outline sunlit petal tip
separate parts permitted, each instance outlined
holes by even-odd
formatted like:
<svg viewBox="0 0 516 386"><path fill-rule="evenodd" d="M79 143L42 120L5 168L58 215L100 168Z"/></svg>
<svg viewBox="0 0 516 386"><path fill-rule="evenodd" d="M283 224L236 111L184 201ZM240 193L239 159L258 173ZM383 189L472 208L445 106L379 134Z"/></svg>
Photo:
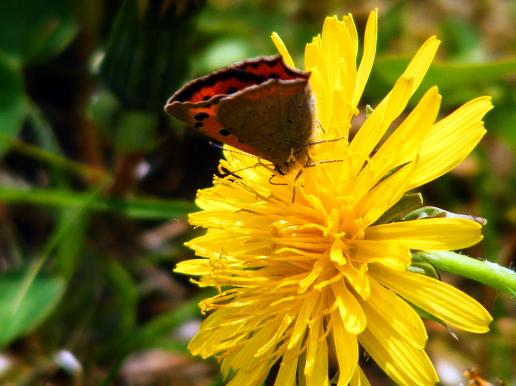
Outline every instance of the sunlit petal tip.
<svg viewBox="0 0 516 386"><path fill-rule="evenodd" d="M432 35L424 42L422 48L428 49L433 48L431 49L435 49L441 44L441 40L436 37L438 36Z"/></svg>
<svg viewBox="0 0 516 386"><path fill-rule="evenodd" d="M275 32L271 33L271 38L276 48L282 57L286 65L295 68L295 64L286 47L280 36Z"/></svg>

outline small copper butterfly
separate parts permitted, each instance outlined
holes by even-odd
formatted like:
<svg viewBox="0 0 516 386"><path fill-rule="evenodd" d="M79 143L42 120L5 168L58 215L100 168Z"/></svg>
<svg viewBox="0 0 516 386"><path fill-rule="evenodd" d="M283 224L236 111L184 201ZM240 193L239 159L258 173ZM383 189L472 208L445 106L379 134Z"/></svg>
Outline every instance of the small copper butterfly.
<svg viewBox="0 0 516 386"><path fill-rule="evenodd" d="M242 61L189 82L169 98L164 109L170 114L192 126L213 139L272 162L279 173L286 174L296 162L305 165L308 161L308 144L314 124L314 110L309 81L310 73L288 67L279 55Z"/></svg>

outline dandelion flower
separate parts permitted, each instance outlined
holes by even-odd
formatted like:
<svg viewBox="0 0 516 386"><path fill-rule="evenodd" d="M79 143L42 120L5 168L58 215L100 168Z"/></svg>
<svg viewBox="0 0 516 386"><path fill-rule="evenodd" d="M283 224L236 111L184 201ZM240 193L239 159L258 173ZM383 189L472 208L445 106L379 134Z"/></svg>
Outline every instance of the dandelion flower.
<svg viewBox="0 0 516 386"><path fill-rule="evenodd" d="M217 288L218 294L201 302L201 310L210 314L188 346L192 353L204 357L215 356L220 360L221 370L229 385L261 385L275 367L275 385L327 385L336 380L339 385L364 385L369 383L359 365L359 348L364 349L392 380L399 384L431 385L439 381L436 372L424 349L427 338L425 327L413 305L455 328L477 333L487 332L491 318L487 311L472 298L442 281L411 271L411 251L454 250L468 247L482 240L481 224L464 218L432 218L381 222L381 217L410 191L448 172L467 156L485 133L481 117L492 108L489 97L481 97L467 103L445 118L436 121L441 99L436 87L430 88L402 122L391 128L420 84L440 43L434 36L424 43L389 93L369 114L354 137L350 139L351 120L359 113L358 105L374 61L377 29L377 13L372 11L366 26L362 58L357 68L358 35L351 15L326 18L321 35L315 37L305 50L305 69L311 72L310 84L314 95L318 125L315 139L344 138L310 147L310 156L315 166L292 171L271 181L271 167L246 154L226 151L221 167L230 171L230 175L214 178L214 186L198 191L197 204L202 210L189 216L191 224L208 229L206 234L186 243L200 258L179 263L174 271L194 276L198 286ZM280 37L273 33L273 40L287 64L294 64ZM389 128L393 132L379 145Z"/></svg>

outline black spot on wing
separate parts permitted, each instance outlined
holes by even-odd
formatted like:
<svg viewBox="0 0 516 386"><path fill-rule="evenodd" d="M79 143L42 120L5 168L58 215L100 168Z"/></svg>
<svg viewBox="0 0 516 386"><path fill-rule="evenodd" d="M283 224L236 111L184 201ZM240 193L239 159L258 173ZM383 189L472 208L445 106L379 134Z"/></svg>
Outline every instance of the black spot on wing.
<svg viewBox="0 0 516 386"><path fill-rule="evenodd" d="M200 112L202 113L198 113L194 115L194 119L200 121L207 119L209 116L210 115L204 112Z"/></svg>
<svg viewBox="0 0 516 386"><path fill-rule="evenodd" d="M231 133L231 131L226 128L223 128L218 131L219 134L225 137L229 136Z"/></svg>
<svg viewBox="0 0 516 386"><path fill-rule="evenodd" d="M199 122L197 122L194 124L194 128L199 129L203 127L204 126L203 123L198 121Z"/></svg>

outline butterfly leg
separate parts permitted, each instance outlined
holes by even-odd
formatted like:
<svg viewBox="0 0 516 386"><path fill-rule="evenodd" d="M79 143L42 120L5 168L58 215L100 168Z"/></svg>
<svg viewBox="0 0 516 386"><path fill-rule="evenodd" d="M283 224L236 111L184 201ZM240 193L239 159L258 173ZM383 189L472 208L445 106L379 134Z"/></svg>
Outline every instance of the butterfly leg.
<svg viewBox="0 0 516 386"><path fill-rule="evenodd" d="M273 179L278 176L277 175L276 173L274 174L272 174L269 179L269 183L272 185L281 186L289 185L286 183L277 183L273 182Z"/></svg>
<svg viewBox="0 0 516 386"><path fill-rule="evenodd" d="M336 159L332 160L323 160L305 164L304 167L312 167L323 164L340 162L344 162L344 160L340 159Z"/></svg>
<svg viewBox="0 0 516 386"><path fill-rule="evenodd" d="M296 195L296 181L299 179L303 172L303 168L299 169L294 179L293 184L293 189L291 203L294 203Z"/></svg>

